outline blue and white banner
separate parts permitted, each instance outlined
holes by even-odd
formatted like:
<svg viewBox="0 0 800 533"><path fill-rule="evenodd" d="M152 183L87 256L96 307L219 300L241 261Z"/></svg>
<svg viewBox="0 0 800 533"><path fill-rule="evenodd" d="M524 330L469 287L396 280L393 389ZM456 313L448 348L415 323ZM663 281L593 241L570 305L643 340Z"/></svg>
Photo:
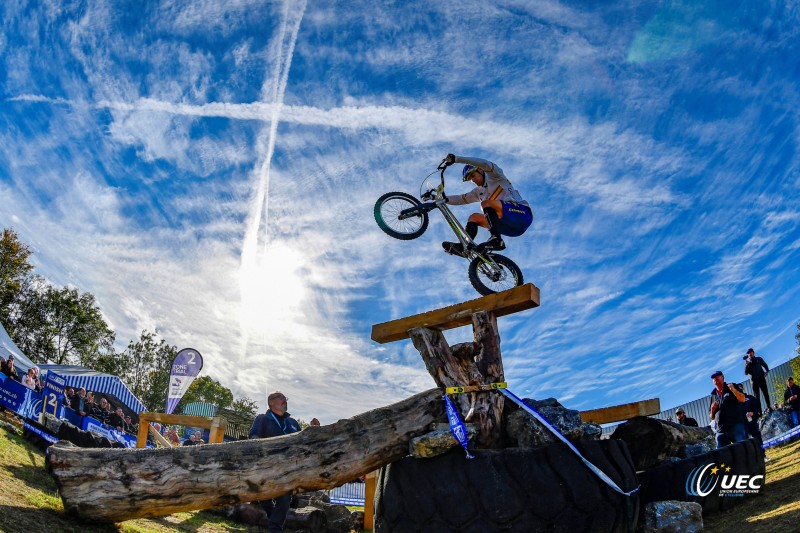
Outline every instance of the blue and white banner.
<svg viewBox="0 0 800 533"><path fill-rule="evenodd" d="M4 374L0 373L0 405L16 413L22 417L34 420L38 420L42 405L42 395L9 378Z"/></svg>
<svg viewBox="0 0 800 533"><path fill-rule="evenodd" d="M180 351L176 356L173 362L170 374L168 391L165 414L171 414L202 368L203 364L202 357L199 352L193 349L188 348Z"/></svg>
<svg viewBox="0 0 800 533"><path fill-rule="evenodd" d="M82 430L89 431L101 435L113 442L118 442L123 444L129 448L136 448L137 438L122 432L120 432L115 429L104 425L98 421L90 417L84 417Z"/></svg>
<svg viewBox="0 0 800 533"><path fill-rule="evenodd" d="M468 452L468 437L466 428L459 416L455 407L452 403L447 394L443 394L443 398L445 403L447 415L451 431L456 440L462 445L466 452L466 455L469 460L475 457Z"/></svg>

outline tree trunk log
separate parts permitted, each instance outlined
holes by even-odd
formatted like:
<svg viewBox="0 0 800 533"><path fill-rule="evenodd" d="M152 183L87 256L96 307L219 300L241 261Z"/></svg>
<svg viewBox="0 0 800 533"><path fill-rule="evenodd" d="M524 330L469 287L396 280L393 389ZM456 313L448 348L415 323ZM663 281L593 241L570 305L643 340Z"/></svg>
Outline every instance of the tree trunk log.
<svg viewBox="0 0 800 533"><path fill-rule="evenodd" d="M493 314L482 311L473 314L474 342L449 346L441 331L424 328L416 328L409 331L413 343L420 353L427 368L437 385L442 388L457 386L489 384L505 380L500 352L500 341L496 320ZM504 404L504 396L497 392L483 392L463 393L454 396L454 403L465 422L474 422L478 425L479 433L476 440L480 448L498 448L502 446L503 433L501 429L502 412Z"/></svg>
<svg viewBox="0 0 800 533"><path fill-rule="evenodd" d="M629 449L637 470L645 470L672 456L677 456L681 448L688 444L694 444L712 435L712 430L707 427L701 428L685 426L677 423L641 416L630 419L617 427L611 437L625 441Z"/></svg>
<svg viewBox="0 0 800 533"><path fill-rule="evenodd" d="M445 421L441 391L432 389L397 403L322 427L312 426L299 433L273 438L165 449L84 449L60 442L49 448L47 464L56 481L66 512L97 521L114 522L143 517L168 515L176 512L216 507L272 498L291 492L298 493L335 487L408 455L409 439L428 432L431 423Z"/></svg>

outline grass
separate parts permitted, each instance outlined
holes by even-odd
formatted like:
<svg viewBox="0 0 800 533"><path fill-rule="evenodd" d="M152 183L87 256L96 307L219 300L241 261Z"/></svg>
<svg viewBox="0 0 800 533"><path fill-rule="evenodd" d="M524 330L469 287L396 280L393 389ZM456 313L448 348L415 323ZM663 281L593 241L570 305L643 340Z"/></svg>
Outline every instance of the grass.
<svg viewBox="0 0 800 533"><path fill-rule="evenodd" d="M0 531L10 533L32 533L36 531L59 532L122 532L126 533L175 532L207 533L228 532L254 532L260 529L225 520L219 516L203 512L177 513L166 517L132 520L115 524L100 524L80 520L64 514L62 502L53 479L45 468L44 453L28 441L4 428L0 428ZM0 420L6 422L13 421L6 413L1 413ZM91 498L92 494L87 493L85 498Z"/></svg>
<svg viewBox="0 0 800 533"><path fill-rule="evenodd" d="M772 533L778 531L790 532L800 530L800 455L800 441L787 445L766 450L770 460L766 466L766 484L761 490L759 495L747 499L736 507L725 512L704 517L704 531L715 532L746 531L750 533Z"/></svg>

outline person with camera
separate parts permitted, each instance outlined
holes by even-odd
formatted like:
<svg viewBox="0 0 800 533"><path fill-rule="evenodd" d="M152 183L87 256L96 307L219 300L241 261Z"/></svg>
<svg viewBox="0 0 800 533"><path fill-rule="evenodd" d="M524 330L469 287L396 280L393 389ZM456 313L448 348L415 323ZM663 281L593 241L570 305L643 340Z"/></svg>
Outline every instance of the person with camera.
<svg viewBox="0 0 800 533"><path fill-rule="evenodd" d="M745 440L746 436L746 429L744 421L744 415L739 404L745 403L746 397L739 385L725 382L724 373L718 370L711 377L715 386L711 393L711 402L709 416L712 421L716 421L716 442L718 448L726 445Z"/></svg>
<svg viewBox="0 0 800 533"><path fill-rule="evenodd" d="M746 355L742 358L745 360L745 374L750 376L751 381L755 397L758 399L760 406L760 393L763 393L766 406L766 411L769 412L770 408L770 401L767 388L766 377L769 372L769 368L763 358L756 356L753 348L749 348Z"/></svg>
<svg viewBox="0 0 800 533"><path fill-rule="evenodd" d="M793 427L800 425L800 417L798 413L800 410L800 387L793 382L793 377L789 377L786 382L787 387L784 393L784 404L790 418Z"/></svg>

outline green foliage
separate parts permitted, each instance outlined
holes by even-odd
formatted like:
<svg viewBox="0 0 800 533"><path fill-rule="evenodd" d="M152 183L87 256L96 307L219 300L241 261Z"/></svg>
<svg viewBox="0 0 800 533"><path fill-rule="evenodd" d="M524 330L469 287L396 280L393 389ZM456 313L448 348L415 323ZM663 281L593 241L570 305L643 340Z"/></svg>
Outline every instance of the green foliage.
<svg viewBox="0 0 800 533"><path fill-rule="evenodd" d="M156 334L143 330L138 341L131 341L125 351L120 354L116 354L113 361L107 361L109 367L116 367L114 374L119 376L142 402L149 411L158 412L164 412L170 372L172 362L178 351L176 347L168 345L164 339L156 340Z"/></svg>
<svg viewBox="0 0 800 533"><path fill-rule="evenodd" d="M197 402L203 402L213 404L220 408L229 409L233 403L233 395L230 389L220 384L220 382L208 376L201 376L194 380L180 402L176 410L182 410L182 407L190 403Z"/></svg>
<svg viewBox="0 0 800 533"><path fill-rule="evenodd" d="M74 364L87 365L105 354L112 352L115 334L108 326L103 317L93 295L89 293L80 294L77 289L64 288L58 289L38 279L29 285L23 297L25 301L17 317L14 329L14 338L20 348L35 362L43 363L48 359L57 364Z"/></svg>
<svg viewBox="0 0 800 533"><path fill-rule="evenodd" d="M27 262L32 253L27 246L20 242L17 235L12 229L5 228L0 237L0 320L12 334L13 329L10 324L10 319L26 284L33 269L33 265Z"/></svg>
<svg viewBox="0 0 800 533"><path fill-rule="evenodd" d="M258 413L258 406L257 402L249 398L245 397L234 401L230 409L236 412L241 415L252 418L256 417Z"/></svg>

